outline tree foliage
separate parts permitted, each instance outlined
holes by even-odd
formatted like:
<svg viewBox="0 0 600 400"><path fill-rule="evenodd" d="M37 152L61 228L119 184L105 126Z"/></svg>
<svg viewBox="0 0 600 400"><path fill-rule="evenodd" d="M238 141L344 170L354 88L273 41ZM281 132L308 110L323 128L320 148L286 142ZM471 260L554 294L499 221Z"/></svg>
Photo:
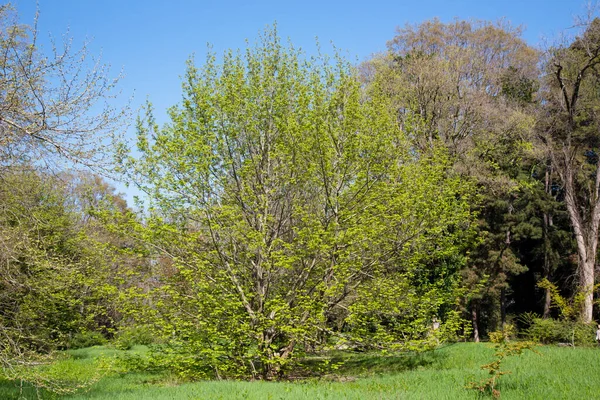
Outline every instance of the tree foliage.
<svg viewBox="0 0 600 400"><path fill-rule="evenodd" d="M533 151L534 95L537 88L537 52L520 38L521 31L505 22L464 21L458 20L448 23L432 20L416 26L409 25L398 29L397 34L388 44L388 53L375 57L363 66L363 78L389 98L397 109L399 124L411 133L410 140L418 148L424 149L442 145L451 157L452 169L461 176L475 182L481 201L473 204L473 211L479 215L479 241L471 249L467 267L463 271L463 283L472 289L466 306L472 311L475 334L478 338L478 321L483 313L487 314L486 326L504 322L510 277L525 271L516 249L514 232L525 218L527 202L519 200L540 185L521 168L539 156Z"/></svg>
<svg viewBox="0 0 600 400"><path fill-rule="evenodd" d="M170 110L171 123L160 129L153 122L150 109L145 122L138 125L138 148L143 157L133 162L137 179L152 198L152 230L160 226L161 247L172 251L173 277L157 290L163 295L153 311L164 331L171 333L175 347L185 353L186 363L201 374L223 376L251 375L272 378L281 373L289 359L304 348L322 347L329 335L339 333L351 342L362 341L362 321L344 326L349 315L371 318L369 324L390 328L385 341L399 344L423 339L430 319L454 303L448 292L455 289L456 271L463 261L459 253L469 234L471 187L449 173L443 151L421 152L410 146L385 99L375 93L365 96L353 70L343 59L318 56L307 58L292 46L284 47L274 31L266 31L254 48L226 53L220 66L212 54L200 70L190 61L184 81L183 104ZM394 303L400 296L408 296L412 305L398 303L388 317L372 319L374 306ZM414 304L434 292L436 299L425 305ZM401 318L403 327L391 327L387 322ZM419 288L410 294L409 283ZM419 321L409 318L420 313Z"/></svg>
<svg viewBox="0 0 600 400"><path fill-rule="evenodd" d="M486 366L492 377L472 387L493 393L503 357L519 353L530 345L506 345L512 313L527 311L519 321L530 320L526 335L552 340L565 335L547 335L558 305L573 338L587 335L589 327L577 319L592 320L600 205L597 107L600 21L591 18L571 43L555 46L544 57L521 39L521 30L503 22L433 20L399 29L385 52L355 68L340 56L308 55L278 37L276 27L262 32L256 44L218 56L210 51L202 67L190 59L182 82L182 102L168 110L169 122L159 127L149 102L136 123L136 151L129 152L118 139L127 111L110 107L117 81L107 77L107 68L89 57L85 47L77 51L69 40L46 51L39 46L37 27L20 26L10 5L0 6L0 360L4 378L19 379L67 393L70 380L48 380L42 369L30 368L32 362L52 360L53 351L109 339L121 349L143 342L153 347L147 359L133 360L144 367L166 368L186 379L223 378L277 379L298 371L296 362L305 354L336 349L395 351L422 351L469 333L471 324L475 341L486 335L502 339L497 361ZM145 194L137 213L99 175L71 169L77 163L97 172L116 168Z"/></svg>
<svg viewBox="0 0 600 400"><path fill-rule="evenodd" d="M33 353L48 353L54 350L69 347L77 335L95 331L109 335L118 317L115 307L115 291L118 284L118 278L114 271L116 254L106 231L89 217L90 207L79 208L86 202L85 189L86 180L76 180L73 176L51 177L38 172L21 170L3 173L0 194L0 242L2 249L0 260L0 330L3 345L0 351L0 358L3 368L12 369L15 361L27 362ZM105 187L103 195L105 201L112 201L114 194ZM81 193L75 196L73 191Z"/></svg>

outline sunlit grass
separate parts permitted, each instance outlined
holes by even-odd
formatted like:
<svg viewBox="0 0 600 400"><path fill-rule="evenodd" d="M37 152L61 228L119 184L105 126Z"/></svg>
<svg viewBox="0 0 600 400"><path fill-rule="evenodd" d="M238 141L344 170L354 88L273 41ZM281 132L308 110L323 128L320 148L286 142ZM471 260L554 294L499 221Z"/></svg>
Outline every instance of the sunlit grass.
<svg viewBox="0 0 600 400"><path fill-rule="evenodd" d="M345 363L337 369L324 372L321 377L292 382L268 382L212 381L180 384L167 376L113 372L91 387L88 391L65 397L72 400L89 399L106 400L113 399L353 399L479 399L477 392L465 388L466 383L484 378L485 372L479 367L492 360L493 349L488 344L461 343L420 355L388 356L384 357L366 354L334 353L334 361L344 359ZM600 350L595 348L564 348L545 346L539 348L540 355L529 352L519 357L507 360L504 368L513 372L501 378L499 388L503 399L591 399L600 397ZM99 347L69 352L76 361L69 360L71 368L92 363L95 358L115 356L120 351ZM0 399L17 399L20 391L7 382L0 384ZM26 388L23 393L26 399L36 399L34 390ZM47 393L42 393L42 398L59 398ZM144 348L138 347L132 351L143 352ZM308 359L308 366L316 360Z"/></svg>

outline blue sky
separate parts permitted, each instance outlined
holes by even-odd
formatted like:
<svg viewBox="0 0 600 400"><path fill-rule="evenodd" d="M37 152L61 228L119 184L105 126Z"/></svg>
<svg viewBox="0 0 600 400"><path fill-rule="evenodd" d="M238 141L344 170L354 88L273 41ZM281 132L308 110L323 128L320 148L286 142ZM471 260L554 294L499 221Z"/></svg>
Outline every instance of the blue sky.
<svg viewBox="0 0 600 400"><path fill-rule="evenodd" d="M50 34L58 38L68 30L79 46L87 38L92 40L90 49L93 54L102 54L102 60L111 65L115 76L122 69L125 75L120 87L124 97L133 97L134 110L148 97L156 107L158 123L166 122L166 108L179 102L181 95L180 77L184 72L186 60L194 53L200 63L210 42L217 54L226 49L244 47L246 38L252 42L260 30L276 21L281 35L309 52L313 50L316 36L323 45L332 42L352 60L364 60L372 53L385 50L385 43L394 36L396 27L409 23L414 24L436 17L448 22L454 18L496 20L503 17L515 25L524 25L524 39L537 46L543 38L553 39L573 24L573 17L585 11L585 0L490 0L352 1L314 1L279 1L103 0L13 0L22 22L32 23L37 2L41 13L38 26L43 44Z"/></svg>

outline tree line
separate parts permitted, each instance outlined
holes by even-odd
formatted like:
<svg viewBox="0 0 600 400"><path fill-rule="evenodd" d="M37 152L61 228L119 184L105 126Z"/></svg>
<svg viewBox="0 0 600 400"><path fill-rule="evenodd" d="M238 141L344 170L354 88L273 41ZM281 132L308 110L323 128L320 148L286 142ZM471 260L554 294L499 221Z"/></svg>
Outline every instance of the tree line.
<svg viewBox="0 0 600 400"><path fill-rule="evenodd" d="M355 66L337 54L310 56L279 38L276 27L266 30L243 51L227 51L221 59L211 53L200 67L190 60L183 78L182 101L169 110L169 123L158 126L149 102L137 118L135 143L127 143L122 134L130 113L107 106L118 83L102 65L86 62L87 50L57 45L46 55L37 44L37 29L18 24L12 7L2 5L0 37L0 305L1 360L5 377L18 376L18 367L60 349L144 336L153 344L149 367L170 369L187 378L279 378L296 369L304 354L330 349L418 351L434 348L443 341L481 339L511 323L527 333L549 321L564 319L567 303L571 320L585 329L597 316L596 260L600 219L599 117L600 61L600 19L588 19L571 41L541 51L523 41L520 30L505 22L432 20L398 29L385 51ZM106 177L121 178L145 193L135 211L106 181Z"/></svg>

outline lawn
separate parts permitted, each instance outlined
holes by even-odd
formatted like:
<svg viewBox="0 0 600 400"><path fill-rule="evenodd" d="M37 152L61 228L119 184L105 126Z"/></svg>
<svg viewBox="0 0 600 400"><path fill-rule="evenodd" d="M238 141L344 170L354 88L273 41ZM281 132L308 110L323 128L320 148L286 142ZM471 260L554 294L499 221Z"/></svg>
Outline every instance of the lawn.
<svg viewBox="0 0 600 400"><path fill-rule="evenodd" d="M487 373L479 368L492 360L493 349L487 344L459 343L417 356L378 356L345 353L340 356L347 362L334 373L325 375L320 378L293 382L268 382L214 381L178 384L172 379L150 374L113 374L104 377L85 392L63 397L72 400L94 399L98 400L119 399L292 399L478 399L478 393L464 387L468 382L485 378ZM502 377L499 387L502 399L585 399L600 398L600 348L570 348L545 346L537 348L540 354L529 353L507 360L504 369L512 372ZM101 355L110 356L118 351L100 347L71 351L70 367L84 369L90 366L95 358ZM12 383L4 382L0 387L0 399L19 399L19 392ZM36 399L35 391L24 389L22 398ZM42 398L61 398L43 392Z"/></svg>

